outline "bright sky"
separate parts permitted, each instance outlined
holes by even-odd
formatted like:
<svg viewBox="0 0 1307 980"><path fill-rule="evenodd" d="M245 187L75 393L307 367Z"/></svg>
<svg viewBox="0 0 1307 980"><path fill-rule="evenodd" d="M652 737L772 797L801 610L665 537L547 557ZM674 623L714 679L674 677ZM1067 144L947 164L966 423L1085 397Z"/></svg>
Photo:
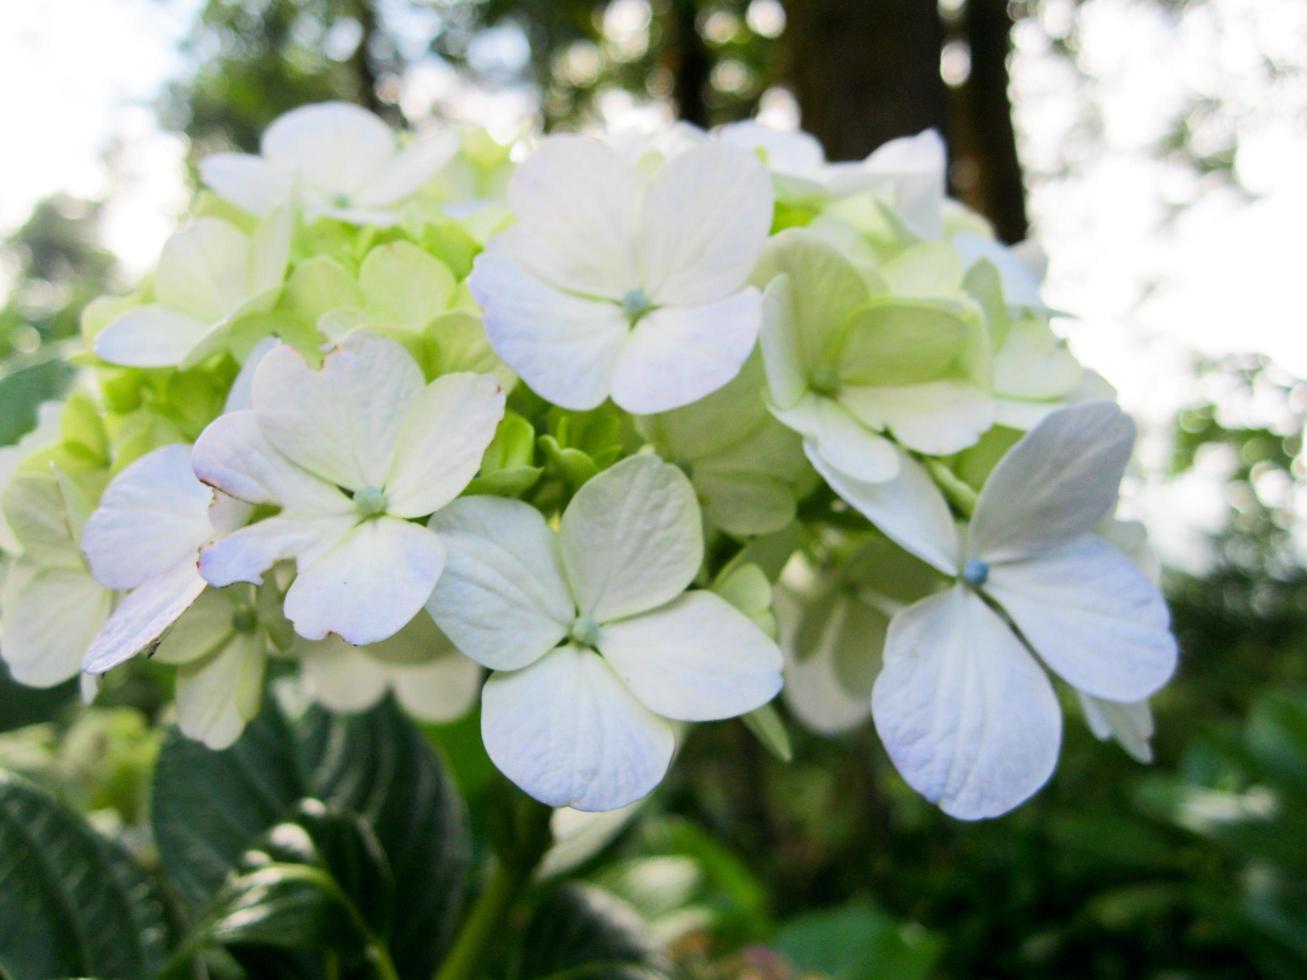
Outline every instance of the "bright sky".
<svg viewBox="0 0 1307 980"><path fill-rule="evenodd" d="M1265 352L1290 371L1307 376L1307 318L1300 295L1306 253L1299 230L1307 205L1307 3L1300 0L1212 0L1167 9L1153 0L1087 0L1080 8L1082 77L1049 48L1076 16L1074 0L1050 0L1041 23L1025 23L1015 36L1014 92L1036 231L1050 256L1048 295L1054 307L1077 312L1079 320L1063 325L1077 355L1116 384L1126 407L1162 428L1193 392L1189 353ZM176 46L191 22L200 0L9 0L0 36L0 124L10 148L0 163L0 234L19 225L34 202L55 191L110 198L105 237L131 272L147 268L187 199L182 177L183 141L159 132L151 105L164 81L185 69ZM429 60L418 65L404 82L400 101L411 119L435 109L464 118L492 119L505 137L532 111L532 95L522 89L488 92L472 89L448 67ZM1209 476L1174 483L1152 480L1139 500L1169 558L1197 564L1193 530L1219 512ZM1236 143L1235 184L1197 174L1180 162L1156 159L1153 148L1190 101L1205 98L1218 107L1195 119L1194 143L1213 150ZM510 66L527 55L520 33L499 30L480 39L478 57ZM632 44L647 27L644 0L619 0L613 34ZM1166 447L1159 437L1144 446L1144 460L1159 468ZM616 95L604 104L609 118L633 112L628 98ZM119 174L110 185L103 153L113 145ZM406 8L387 1L382 9L393 18ZM404 33L421 36L425 25L413 23Z"/></svg>

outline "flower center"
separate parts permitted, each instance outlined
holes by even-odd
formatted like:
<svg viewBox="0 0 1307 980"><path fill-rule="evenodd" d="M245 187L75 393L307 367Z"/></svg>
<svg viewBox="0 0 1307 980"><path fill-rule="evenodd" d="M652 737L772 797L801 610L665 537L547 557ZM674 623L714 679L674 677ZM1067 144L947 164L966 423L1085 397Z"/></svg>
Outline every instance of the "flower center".
<svg viewBox="0 0 1307 980"><path fill-rule="evenodd" d="M255 610L247 606L241 606L236 609L232 616L232 628L241 633L249 633L254 631L258 624L258 619Z"/></svg>
<svg viewBox="0 0 1307 980"><path fill-rule="evenodd" d="M587 616L581 615L576 618L570 628L570 638L578 644L587 647L592 647L597 643L599 636L599 626L594 620Z"/></svg>
<svg viewBox="0 0 1307 980"><path fill-rule="evenodd" d="M989 567L987 563L974 558L966 561L961 574L962 581L974 588L979 588L985 585L989 574Z"/></svg>
<svg viewBox="0 0 1307 980"><path fill-rule="evenodd" d="M839 387L839 379L835 368L827 364L820 364L813 368L808 379L809 387L818 394L829 396L835 394Z"/></svg>
<svg viewBox="0 0 1307 980"><path fill-rule="evenodd" d="M355 492L353 496L353 501L358 513L365 518L374 516L384 512L387 505L386 496L382 490L376 486L368 485Z"/></svg>
<svg viewBox="0 0 1307 980"><path fill-rule="evenodd" d="M331 196L331 204L335 207L344 209L350 207L350 199L348 195L342 192L338 192Z"/></svg>
<svg viewBox="0 0 1307 980"><path fill-rule="evenodd" d="M620 301L620 306L633 323L639 319L652 309L653 304L643 289L637 287L629 291Z"/></svg>

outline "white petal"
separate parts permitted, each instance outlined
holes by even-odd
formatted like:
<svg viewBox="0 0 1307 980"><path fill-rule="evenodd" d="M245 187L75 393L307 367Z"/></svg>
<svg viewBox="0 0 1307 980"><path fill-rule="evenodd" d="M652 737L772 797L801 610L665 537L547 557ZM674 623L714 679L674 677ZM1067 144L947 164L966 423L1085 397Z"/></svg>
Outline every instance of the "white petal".
<svg viewBox="0 0 1307 980"><path fill-rule="evenodd" d="M781 651L750 619L717 594L694 590L651 612L603 626L596 646L641 703L663 717L686 721L703 721L735 717L768 703L781 689Z"/></svg>
<svg viewBox="0 0 1307 980"><path fill-rule="evenodd" d="M1012 249L995 239L970 232L963 232L953 237L952 244L967 268L982 260L989 261L999 274L1004 300L1009 306L1024 307L1042 307L1039 274L1018 257Z"/></svg>
<svg viewBox="0 0 1307 980"><path fill-rule="evenodd" d="M809 391L799 334L795 324L793 282L788 275L781 274L772 279L763 296L759 344L763 356L770 397L773 404L783 409L792 407Z"/></svg>
<svg viewBox="0 0 1307 980"><path fill-rule="evenodd" d="M306 566L341 541L357 523L357 515L353 513L338 515L298 515L289 513L263 519L227 535L201 551L198 569L207 582L217 587L224 587L237 582L260 584L264 573L278 561L293 559Z"/></svg>
<svg viewBox="0 0 1307 980"><path fill-rule="evenodd" d="M905 387L846 388L840 392L840 400L852 414L865 424L890 430L901 444L914 451L937 456L951 455L975 444L995 422L995 406L991 396L971 385L954 381L934 381Z"/></svg>
<svg viewBox="0 0 1307 980"><path fill-rule="evenodd" d="M215 217L201 216L169 238L164 245L155 275L155 296L161 305L213 324L233 313L251 296L249 274L250 239L233 224Z"/></svg>
<svg viewBox="0 0 1307 980"><path fill-rule="evenodd" d="M599 140L583 136L559 135L547 137L515 172L508 186L508 202L518 224L506 234L505 243L514 259L554 287L618 301L630 290L641 285L636 274L634 232L643 181L638 172L624 163L613 150Z"/></svg>
<svg viewBox="0 0 1307 980"><path fill-rule="evenodd" d="M399 433L392 472L385 483L388 513L402 517L425 517L454 499L473 478L504 414L505 394L496 379L488 375L469 373L445 374L429 384L410 404Z"/></svg>
<svg viewBox="0 0 1307 980"><path fill-rule="evenodd" d="M711 302L739 290L752 272L767 238L772 218L773 194L768 172L756 155L745 148L707 142L668 161L649 182L640 214L638 248L641 285L649 297L658 304L697 305Z"/></svg>
<svg viewBox="0 0 1307 980"><path fill-rule="evenodd" d="M306 566L303 562L285 599L285 614L300 635L308 639L321 639L332 632L353 645L373 644L394 635L421 610L440 577L446 553L440 539L425 527L393 518L379 517L360 524L331 549Z"/></svg>
<svg viewBox="0 0 1307 980"><path fill-rule="evenodd" d="M1052 332L1045 320L1027 318L1011 323L1002 347L994 356L994 390L1013 397L1034 400L1060 398L1072 392L1081 381L1082 368Z"/></svg>
<svg viewBox="0 0 1307 980"><path fill-rule="evenodd" d="M1146 764L1153 762L1153 754L1150 740L1155 730L1151 710L1146 700L1130 703L1115 702L1094 698L1081 692L1077 692L1088 725L1095 736L1101 740L1115 739L1125 752L1137 761Z"/></svg>
<svg viewBox="0 0 1307 980"><path fill-rule="evenodd" d="M618 359L611 383L613 402L635 414L652 414L689 404L724 386L739 373L755 344L761 321L761 296L756 289L749 288L721 300L696 307L667 307L651 312L637 323Z"/></svg>
<svg viewBox="0 0 1307 980"><path fill-rule="evenodd" d="M109 615L113 594L99 585L84 571L76 569L45 568L20 559L8 569L0 598L0 652L14 680L31 687L50 687L79 674L83 654Z"/></svg>
<svg viewBox="0 0 1307 980"><path fill-rule="evenodd" d="M132 463L112 480L84 528L81 547L96 580L113 589L132 589L187 560L194 564L199 548L214 535L208 515L214 492L197 480L191 466L191 446L176 443L154 450Z"/></svg>
<svg viewBox="0 0 1307 980"><path fill-rule="evenodd" d="M825 163L825 154L820 142L807 133L778 129L750 120L725 124L716 131L718 138L726 143L753 151L760 151L768 168L774 173L820 179Z"/></svg>
<svg viewBox="0 0 1307 980"><path fill-rule="evenodd" d="M551 806L570 806L582 810L612 810L644 797L661 781L671 760L675 742L671 725L646 710L631 694L599 655L570 645L558 648L523 670L494 674L482 691L482 736L487 752L501 772L530 795Z"/></svg>
<svg viewBox="0 0 1307 980"><path fill-rule="evenodd" d="M866 517L886 535L905 549L946 574L953 575L958 571L960 548L956 526L945 499L924 468L905 454L901 454L900 473L895 479L878 483L857 481L826 463L820 456L809 454L813 465L837 494Z"/></svg>
<svg viewBox="0 0 1307 980"><path fill-rule="evenodd" d="M553 288L504 255L486 252L478 256L467 286L483 309L486 334L496 353L538 394L561 407L582 410L597 407L608 395L616 366L630 331L626 316L615 303L578 298Z"/></svg>
<svg viewBox="0 0 1307 980"><path fill-rule="evenodd" d="M395 153L395 137L389 126L378 117L358 106L341 102L326 102L301 107L286 113L273 122L264 133L261 142L262 156L278 167L297 174L326 191L336 193L350 193L360 189L391 160Z"/></svg>
<svg viewBox="0 0 1307 980"><path fill-rule="evenodd" d="M1169 614L1160 592L1130 558L1095 535L1086 535L1056 549L1025 560L991 564L986 590L1002 605L1043 660L1070 684L1090 695L1114 701L1137 701L1150 696L1170 678L1176 666L1177 644L1169 629Z"/></svg>
<svg viewBox="0 0 1307 980"><path fill-rule="evenodd" d="M451 648L451 652L443 652L426 662L410 664L396 664L389 667L391 679L398 701L407 712L424 721L436 723L453 721L467 713L476 702L481 688L482 670L477 664Z"/></svg>
<svg viewBox="0 0 1307 980"><path fill-rule="evenodd" d="M432 618L465 654L485 666L497 669L515 669L531 663L564 638L577 612L565 584L554 535L537 509L519 501L484 496L462 497L436 514L430 523L446 547L446 566L427 606Z"/></svg>
<svg viewBox="0 0 1307 980"><path fill-rule="evenodd" d="M179 728L187 737L198 740L213 750L225 749L237 741L247 722L254 718L260 707L266 658L258 638L250 634L236 634L222 649L202 660L185 665L178 670L175 695Z"/></svg>
<svg viewBox="0 0 1307 980"><path fill-rule="evenodd" d="M206 589L167 631L151 656L155 662L179 666L202 659L214 653L231 641L235 634L234 618L243 597L242 590Z"/></svg>
<svg viewBox="0 0 1307 980"><path fill-rule="evenodd" d="M656 608L683 592L693 579L703 559L702 521L692 486L681 470L650 455L638 455L624 460L591 479L575 495L563 515L560 526L562 561L580 612L600 623Z"/></svg>
<svg viewBox="0 0 1307 980"><path fill-rule="evenodd" d="M812 645L799 646L800 621L811 606L811 598L794 596L787 587L774 591L773 604L781 635L785 682L782 694L789 710L802 724L820 735L837 735L851 730L870 718L871 683L879 671L888 619L881 612L851 595L840 595L821 618L817 629L811 637ZM855 673L840 666L851 660L867 668L865 682L850 687L848 674ZM857 680L862 682L864 670L857 670Z"/></svg>
<svg viewBox="0 0 1307 980"><path fill-rule="evenodd" d="M1017 558L1038 553L1093 529L1115 505L1122 476L1133 446L1136 428L1130 418L1110 402L1086 402L1051 414L1030 431L1000 461L984 485L971 524L971 546L975 555L987 561Z"/></svg>
<svg viewBox="0 0 1307 980"><path fill-rule="evenodd" d="M332 484L315 476L296 465L269 444L263 435L255 414L251 409L227 413L214 420L201 434L194 447L192 457L195 474L200 480L228 495L253 504L270 504L307 513L340 514L353 512L353 503Z"/></svg>
<svg viewBox="0 0 1307 980"><path fill-rule="evenodd" d="M846 408L831 399L809 394L789 409L773 409L773 414L784 424L805 436L805 447L810 457L820 457L828 467L838 469L852 479L873 483L893 479L899 471L900 454L889 440L859 423Z"/></svg>
<svg viewBox="0 0 1307 980"><path fill-rule="evenodd" d="M950 815L962 819L979 819L1004 814L1034 794L1047 780L1055 767L1061 736L1061 713L1049 680L1008 627L971 591L957 587L917 603L894 617L887 637L884 667L873 690L873 716L879 734L895 766L911 786Z"/></svg>
<svg viewBox="0 0 1307 980"><path fill-rule="evenodd" d="M82 669L89 673L104 673L149 647L186 611L205 589L206 583L197 570L193 559L188 559L169 571L143 584L129 593L113 612L84 655Z"/></svg>
<svg viewBox="0 0 1307 980"><path fill-rule="evenodd" d="M420 368L400 344L373 333L355 330L325 357L321 370L313 370L293 347L282 345L266 355L255 374L252 396L260 429L271 445L297 464L324 479L353 491L368 485L382 487L392 468L397 438L410 405L426 386Z"/></svg>
<svg viewBox="0 0 1307 980"><path fill-rule="evenodd" d="M233 382L224 405L224 413L253 409L252 395L253 376L264 356L278 345L276 337L266 337L251 349Z"/></svg>
<svg viewBox="0 0 1307 980"><path fill-rule="evenodd" d="M352 202L360 207L387 206L409 196L429 181L459 149L458 135L448 129L417 138L367 180L352 197Z"/></svg>
<svg viewBox="0 0 1307 980"><path fill-rule="evenodd" d="M170 367L179 364L205 337L212 325L192 316L158 305L132 307L120 315L95 337L94 345L97 356L109 363L141 368Z"/></svg>
<svg viewBox="0 0 1307 980"><path fill-rule="evenodd" d="M333 711L356 712L368 709L381 700L389 689L389 676L384 665L368 655L365 648L352 646L335 636L328 636L324 640L297 645L301 675L313 700Z"/></svg>
<svg viewBox="0 0 1307 980"><path fill-rule="evenodd" d="M925 239L935 239L941 236L947 162L944 142L936 131L928 130L914 136L895 139L883 144L861 164L862 176L851 170L833 181L832 189L839 193L855 190L865 182L865 175L889 181L895 192L895 206L900 216L913 232Z"/></svg>
<svg viewBox="0 0 1307 980"><path fill-rule="evenodd" d="M289 203L292 196L294 179L291 174L274 166L254 155L235 153L219 153L204 158L198 165L200 177L204 185L247 212L261 216Z"/></svg>

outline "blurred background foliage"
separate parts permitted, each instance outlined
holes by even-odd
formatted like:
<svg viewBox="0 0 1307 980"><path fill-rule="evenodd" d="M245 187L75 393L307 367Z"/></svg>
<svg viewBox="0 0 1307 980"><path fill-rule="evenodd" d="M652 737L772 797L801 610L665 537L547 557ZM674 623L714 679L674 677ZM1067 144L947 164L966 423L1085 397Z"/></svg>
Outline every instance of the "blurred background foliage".
<svg viewBox="0 0 1307 980"><path fill-rule="evenodd" d="M1166 437L1174 477L1216 461L1224 482L1203 570L1165 573L1184 658L1178 679L1157 699L1156 763L1144 768L1069 719L1058 775L1034 801L1003 820L972 826L948 820L909 791L892 771L869 725L842 739L821 739L793 729L794 761L772 759L740 724L698 727L666 786L580 873L632 906L688 978L1069 976L1154 977L1307 976L1307 583L1298 546L1307 386L1258 355L1194 362L1195 396ZM781 86L834 159L858 157L886 139L934 126L949 134L953 191L985 214L1008 241L1026 235L1025 194L1009 100L1008 54L1013 28L1074 5L1050 0L648 0L203 0L184 48L190 69L159 95L159 119L188 137L192 160L227 145L251 150L268 121L302 102L348 98L401 123L438 107L400 99L404 74L434 53L474 90L527 86L545 129L595 121L615 91L703 126L751 116ZM144 676L107 691L102 708L79 710L71 687L36 693L0 684L0 766L31 778L103 827L122 829L148 851L142 813L159 735L150 725L167 696ZM100 203L59 196L41 202L0 248L13 287L0 309L0 443L12 442L68 378L57 358L89 299L125 284L99 233ZM1230 180L1239 110L1216 91L1195 95L1154 150L1194 171ZM494 784L470 720L436 734L475 809ZM1081 71L1075 18L1050 36L1071 72Z"/></svg>

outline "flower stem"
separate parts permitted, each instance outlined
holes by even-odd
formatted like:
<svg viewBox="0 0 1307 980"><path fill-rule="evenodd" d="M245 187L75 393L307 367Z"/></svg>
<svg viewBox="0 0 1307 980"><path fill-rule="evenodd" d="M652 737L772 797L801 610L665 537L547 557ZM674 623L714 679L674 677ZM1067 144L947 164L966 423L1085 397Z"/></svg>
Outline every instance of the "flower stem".
<svg viewBox="0 0 1307 980"><path fill-rule="evenodd" d="M475 980L483 974L485 958L492 950L502 948L502 934L512 910L528 887L536 869L553 841L548 822L553 812L550 808L533 804L521 822L515 844L493 859L489 879L460 928L448 955L434 976L434 980Z"/></svg>

